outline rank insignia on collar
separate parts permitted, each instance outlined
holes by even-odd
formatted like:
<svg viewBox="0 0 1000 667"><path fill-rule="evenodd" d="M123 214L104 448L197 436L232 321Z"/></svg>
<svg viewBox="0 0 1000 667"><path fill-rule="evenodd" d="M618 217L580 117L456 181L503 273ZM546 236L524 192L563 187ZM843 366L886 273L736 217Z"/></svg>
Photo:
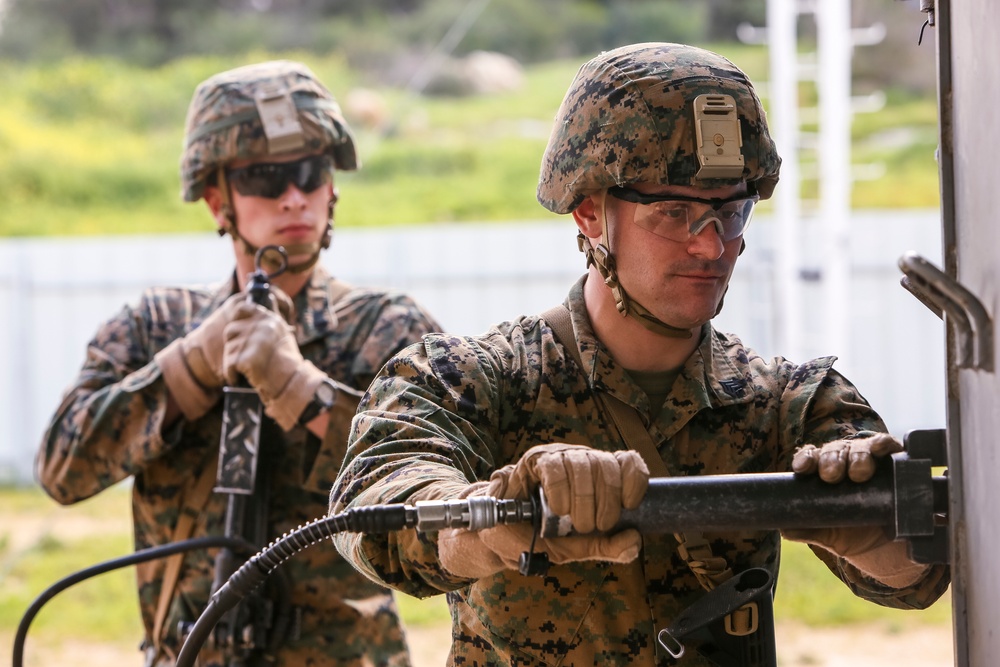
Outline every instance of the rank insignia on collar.
<svg viewBox="0 0 1000 667"><path fill-rule="evenodd" d="M744 381L736 379L726 379L719 382L725 392L731 396L736 397L742 395L745 385Z"/></svg>

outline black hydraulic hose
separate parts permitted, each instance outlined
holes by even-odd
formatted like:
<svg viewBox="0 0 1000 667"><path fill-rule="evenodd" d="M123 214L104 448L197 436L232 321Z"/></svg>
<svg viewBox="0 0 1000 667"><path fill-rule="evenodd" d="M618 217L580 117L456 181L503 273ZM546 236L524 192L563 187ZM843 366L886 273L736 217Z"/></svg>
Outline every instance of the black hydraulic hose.
<svg viewBox="0 0 1000 667"><path fill-rule="evenodd" d="M192 667L203 644L221 617L258 586L278 567L297 553L341 532L384 533L407 527L407 508L402 503L369 507L355 508L339 514L314 520L277 539L241 566L211 598L206 608L197 620L186 638L176 661L176 667Z"/></svg>
<svg viewBox="0 0 1000 667"><path fill-rule="evenodd" d="M253 545L239 538L219 536L212 536L192 539L145 549L124 556L100 563L67 576L50 586L35 599L23 615L16 632L13 647L12 667L22 667L24 646L29 626L42 607L57 594L78 583L92 577L120 568L169 556L186 551L204 548L228 547L251 555L256 549Z"/></svg>

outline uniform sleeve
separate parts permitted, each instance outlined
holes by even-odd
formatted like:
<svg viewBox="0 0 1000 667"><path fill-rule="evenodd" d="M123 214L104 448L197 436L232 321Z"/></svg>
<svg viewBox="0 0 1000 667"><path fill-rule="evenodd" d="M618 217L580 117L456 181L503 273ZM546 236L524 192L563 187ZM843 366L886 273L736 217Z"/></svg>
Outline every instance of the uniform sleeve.
<svg viewBox="0 0 1000 667"><path fill-rule="evenodd" d="M360 345L350 370L350 378L330 376L342 384L334 406L331 410L326 432L306 479L305 489L327 495L343 463L352 421L362 396L380 369L395 355L408 346L421 340L423 335L442 330L434 318L406 295L386 296L370 317L362 317Z"/></svg>
<svg viewBox="0 0 1000 667"><path fill-rule="evenodd" d="M145 321L138 310L127 306L114 318L103 324L87 347L85 363L63 398L44 434L36 459L36 477L45 491L61 504L71 504L87 498L142 470L148 461L156 458L171 445L160 433L166 405L166 389L157 366L152 361Z"/></svg>
<svg viewBox="0 0 1000 667"><path fill-rule="evenodd" d="M792 458L796 449L805 444L821 445L834 440L854 437L861 433L884 432L887 428L880 417L849 381L832 368L836 357L823 357L803 364L794 369L785 387L781 400L781 421L783 429L781 460L783 469L790 471Z"/></svg>
<svg viewBox="0 0 1000 667"><path fill-rule="evenodd" d="M371 327L370 333L364 339L353 370L357 383L356 387L363 391L368 387L377 372L393 357L409 345L419 342L425 334L443 331L441 327L432 316L410 298L402 295L395 295L395 298L388 298L379 310L378 315Z"/></svg>
<svg viewBox="0 0 1000 667"><path fill-rule="evenodd" d="M865 436L875 432L888 432L885 424L852 383L832 368L833 358L824 358L799 366L786 388L782 403L786 412L784 421L787 429L785 442L790 444L785 451L786 470L790 470L790 462L795 448L803 444L821 445L834 440ZM866 576L845 560L818 547L809 546L826 566L845 583L855 595L883 606L904 609L924 609L941 597L950 583L950 568L944 564L932 565L921 580L904 589L894 589Z"/></svg>
<svg viewBox="0 0 1000 667"><path fill-rule="evenodd" d="M477 343L465 338L438 335L425 337L424 342L409 347L387 364L369 389L354 420L344 467L331 492L331 514L351 508L404 502L419 490L423 497L454 497L472 481L488 478L495 466L498 414L496 402L499 368ZM456 579L441 569L438 558L435 533L418 534L410 529L384 535L361 535L344 532L333 539L339 551L353 565L371 579L418 598L465 586L468 580Z"/></svg>

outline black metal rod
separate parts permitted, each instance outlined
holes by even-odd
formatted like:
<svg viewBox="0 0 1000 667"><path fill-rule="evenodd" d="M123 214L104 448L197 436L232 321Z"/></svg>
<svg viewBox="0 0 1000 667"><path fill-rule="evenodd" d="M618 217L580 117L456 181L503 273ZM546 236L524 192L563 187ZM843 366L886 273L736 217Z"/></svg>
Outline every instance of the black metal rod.
<svg viewBox="0 0 1000 667"><path fill-rule="evenodd" d="M646 535L691 531L764 530L882 525L893 527L897 511L906 511L905 507L898 508L891 470L881 470L869 482L857 483L846 480L836 485L825 482L814 475L800 476L793 473L765 473L713 475L650 479L648 491L638 508L623 511L616 529L635 528ZM541 532L542 537L553 537L573 532L567 518L552 514L543 498ZM927 481L934 490L934 512L945 512L947 500L947 477L933 477Z"/></svg>
<svg viewBox="0 0 1000 667"><path fill-rule="evenodd" d="M647 534L693 531L760 530L788 528L813 528L893 524L895 510L892 483L890 476L880 476L863 485L847 481L838 484L828 484L813 476L804 477L789 473L760 473L651 479L647 494L638 508L623 511L620 527L634 527Z"/></svg>

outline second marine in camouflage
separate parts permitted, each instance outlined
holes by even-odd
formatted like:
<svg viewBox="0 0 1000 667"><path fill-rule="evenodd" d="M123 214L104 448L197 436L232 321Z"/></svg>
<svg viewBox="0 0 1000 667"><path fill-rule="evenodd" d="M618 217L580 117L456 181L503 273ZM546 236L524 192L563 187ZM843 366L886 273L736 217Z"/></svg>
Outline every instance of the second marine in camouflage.
<svg viewBox="0 0 1000 667"><path fill-rule="evenodd" d="M429 335L391 360L372 383L354 420L347 459L331 495L331 512L377 504L482 495L520 499L540 485L557 514L569 514L575 527L609 530L623 507L636 507L650 476L797 471L832 481L870 478L874 460L900 448L882 421L828 357L801 363L762 359L734 335L717 332L709 322L719 312L754 204L771 195L781 165L752 85L738 68L717 54L685 45L650 43L605 52L582 67L563 101L542 165L537 199L550 211L573 214L589 267L561 307L505 322L478 336ZM371 578L417 597L446 593L453 618L451 665L712 665L706 657L690 650L676 663L656 642L657 631L732 573L756 566L777 570L781 536L776 532L737 532L678 536L640 536L635 530L547 539L533 544L555 563L544 577L524 577L516 571L517 556L531 547L531 528L515 525L474 532L453 528L426 535L404 530L387 535L339 534L334 542L346 558ZM924 608L940 596L950 581L947 567L917 565L877 527L828 531L799 531L793 538L810 542L821 559L857 594L880 604L903 608ZM617 417L624 410L652 444L653 454L634 452Z"/></svg>
<svg viewBox="0 0 1000 667"><path fill-rule="evenodd" d="M358 163L351 133L331 93L303 64L276 60L221 72L200 84L189 108L181 175L184 200L205 201L221 232L231 237L235 268L218 286L153 288L102 326L88 346L86 361L53 417L38 453L38 479L49 494L64 505L83 500L130 476L136 549L224 533L228 496L213 492L224 420L223 387L242 375L258 393L268 418L262 420L255 498L270 497L259 512L246 511L261 527L263 544L322 515L345 450L347 432L361 393L387 358L438 325L421 307L405 294L354 287L334 278L316 262L330 241L335 201L334 169L353 170ZM291 581L288 598L270 594L276 609L283 598L291 607L291 630L250 646L205 645L198 659L203 667L230 665L311 665L317 667L406 666L410 662L392 593L361 576L332 549L314 549L282 566ZM217 551L202 549L138 565L138 586L147 667L173 665L188 627L202 614L212 590ZM289 254L289 269L271 281L280 313L247 302L245 290L257 248L281 244ZM254 619L257 629L266 628L268 619Z"/></svg>

